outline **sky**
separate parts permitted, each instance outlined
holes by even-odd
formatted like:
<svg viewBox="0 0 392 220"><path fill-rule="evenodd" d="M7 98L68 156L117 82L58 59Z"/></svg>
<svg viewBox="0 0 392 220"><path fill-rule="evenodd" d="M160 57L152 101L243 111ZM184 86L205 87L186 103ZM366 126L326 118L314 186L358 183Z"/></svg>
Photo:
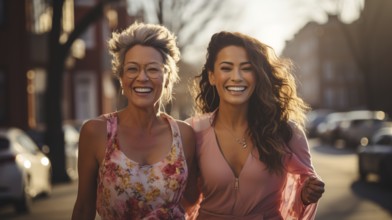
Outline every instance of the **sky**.
<svg viewBox="0 0 392 220"><path fill-rule="evenodd" d="M190 62L202 62L208 42L212 34L221 30L234 31L238 31L252 36L269 45L274 48L278 55L284 48L286 41L292 39L295 34L299 30L307 23L311 21L322 23L327 22L327 12L334 14L339 13L344 22L349 23L358 18L360 10L363 6L365 0L209 0L212 1L220 1L221 5L219 10L213 12L215 17L213 22L198 32L197 40L192 45L186 45L184 52L183 50L182 58ZM154 10L149 2L144 0L127 0L133 2L133 6L144 4L144 7ZM179 40L186 38L186 30L185 33L179 34ZM157 21L152 17L146 19L153 23ZM197 19L194 19L194 24L197 24ZM196 4L201 1L192 1ZM188 28L192 28L192 22ZM205 10L207 14L208 9Z"/></svg>
<svg viewBox="0 0 392 220"><path fill-rule="evenodd" d="M337 10L342 11L342 19L346 22L350 22L356 19L359 15L358 5L364 1L354 0L343 0L342 3L337 5L336 0L276 0L272 1L268 0L248 0L249 3L247 4L245 9L247 12L241 19L245 23L243 26L244 31L272 46L279 54L284 47L285 41L292 39L295 33L311 20L319 23L323 23L327 21L327 14L324 12L336 13ZM340 4L341 9L336 9Z"/></svg>

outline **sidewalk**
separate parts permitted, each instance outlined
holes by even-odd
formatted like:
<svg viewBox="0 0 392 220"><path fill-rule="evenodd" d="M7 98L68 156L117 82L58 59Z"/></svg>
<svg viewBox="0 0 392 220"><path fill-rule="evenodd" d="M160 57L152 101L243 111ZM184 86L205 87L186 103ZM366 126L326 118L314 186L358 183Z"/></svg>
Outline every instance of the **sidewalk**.
<svg viewBox="0 0 392 220"><path fill-rule="evenodd" d="M77 193L77 181L73 181L75 182L54 185L53 188L52 193L49 197L45 198L38 198L33 201L31 213L26 215L17 215L14 211L12 206L8 206L0 207L0 220L6 220L10 219L15 220L70 220Z"/></svg>

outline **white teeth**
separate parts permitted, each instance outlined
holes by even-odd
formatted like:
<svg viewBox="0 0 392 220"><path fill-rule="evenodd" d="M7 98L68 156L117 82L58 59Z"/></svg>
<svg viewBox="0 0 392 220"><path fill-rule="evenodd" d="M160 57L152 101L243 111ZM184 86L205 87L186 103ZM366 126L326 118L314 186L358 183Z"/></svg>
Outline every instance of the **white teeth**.
<svg viewBox="0 0 392 220"><path fill-rule="evenodd" d="M239 86L230 86L226 87L228 89L226 90L233 91L244 91L245 89L245 87Z"/></svg>
<svg viewBox="0 0 392 220"><path fill-rule="evenodd" d="M152 89L150 88L134 88L135 93L136 92L143 93L148 93L152 91Z"/></svg>

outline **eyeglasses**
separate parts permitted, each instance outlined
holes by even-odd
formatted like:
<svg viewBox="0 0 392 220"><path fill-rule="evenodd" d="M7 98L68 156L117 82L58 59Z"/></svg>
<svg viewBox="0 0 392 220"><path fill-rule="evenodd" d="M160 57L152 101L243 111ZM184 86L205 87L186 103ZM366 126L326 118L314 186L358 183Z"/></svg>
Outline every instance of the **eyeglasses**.
<svg viewBox="0 0 392 220"><path fill-rule="evenodd" d="M155 63L153 64L148 64L143 67L137 64L131 64L124 66L124 69L123 74L128 78L133 79L139 76L139 75L142 69L149 79L156 79L162 76L165 71L165 66L162 64Z"/></svg>

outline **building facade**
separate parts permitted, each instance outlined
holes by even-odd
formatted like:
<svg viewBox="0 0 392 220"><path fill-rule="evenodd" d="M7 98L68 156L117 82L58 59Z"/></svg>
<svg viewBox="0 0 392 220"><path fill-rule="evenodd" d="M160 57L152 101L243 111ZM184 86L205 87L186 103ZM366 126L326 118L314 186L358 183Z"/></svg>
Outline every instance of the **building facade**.
<svg viewBox="0 0 392 220"><path fill-rule="evenodd" d="M48 38L51 28L51 6L48 0L20 1L14 1L0 0L0 47L3 51L0 55L0 127L7 126L15 126L24 129L43 129L45 112L44 105L44 98L47 84L46 80L48 56ZM116 80L111 73L110 59L106 43L110 37L112 31L122 29L132 23L137 18L129 16L127 12L126 1L121 2L106 7L102 18L94 22L74 43L66 63L63 86L62 107L63 119L80 122L103 113L115 110L118 104L118 92ZM97 4L98 0L65 0L63 10L61 42L65 41L84 16Z"/></svg>
<svg viewBox="0 0 392 220"><path fill-rule="evenodd" d="M342 23L337 16L330 15L327 22L323 24L311 22L305 25L295 36L292 40L288 41L281 55L293 60L297 67L295 72L299 82L298 90L301 96L314 108L325 108L340 111L359 109L383 110L392 115L392 104L387 97L392 81L392 63L390 59L392 55L392 29L390 28L392 16L388 11L392 10L392 2L387 0L380 1L365 1L365 5L359 19L350 24Z"/></svg>

